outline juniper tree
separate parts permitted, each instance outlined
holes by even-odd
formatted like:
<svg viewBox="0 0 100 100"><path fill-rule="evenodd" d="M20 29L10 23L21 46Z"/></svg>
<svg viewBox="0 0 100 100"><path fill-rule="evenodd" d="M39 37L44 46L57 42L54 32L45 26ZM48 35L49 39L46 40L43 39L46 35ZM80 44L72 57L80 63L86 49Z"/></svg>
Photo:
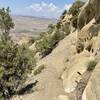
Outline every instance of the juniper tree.
<svg viewBox="0 0 100 100"><path fill-rule="evenodd" d="M0 26L2 39L3 41L7 41L9 38L9 33L12 28L14 28L14 24L10 15L10 11L9 6L8 8L4 9L6 8L1 8L0 11Z"/></svg>

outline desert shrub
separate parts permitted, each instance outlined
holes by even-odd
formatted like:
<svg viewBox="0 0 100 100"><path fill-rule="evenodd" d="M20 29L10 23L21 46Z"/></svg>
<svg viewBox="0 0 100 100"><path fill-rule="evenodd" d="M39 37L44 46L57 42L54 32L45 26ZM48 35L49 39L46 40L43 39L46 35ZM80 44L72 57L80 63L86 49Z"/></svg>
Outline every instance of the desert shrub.
<svg viewBox="0 0 100 100"><path fill-rule="evenodd" d="M48 27L48 33L52 33L55 28L55 25L51 24L49 24Z"/></svg>
<svg viewBox="0 0 100 100"><path fill-rule="evenodd" d="M13 95L14 93L15 95L19 86L23 85L27 77L28 73L30 73L33 69L35 65L35 61L34 57L33 52L29 50L26 46L20 46L15 44L11 41L8 42L4 44L1 40L0 43L0 98L4 98L6 99Z"/></svg>
<svg viewBox="0 0 100 100"><path fill-rule="evenodd" d="M65 19L64 18L67 13L67 10L64 10L61 16L60 17L61 19Z"/></svg>
<svg viewBox="0 0 100 100"><path fill-rule="evenodd" d="M93 71L94 70L96 65L97 65L97 62L94 60L88 62L88 65L87 68L88 66L87 70L89 71Z"/></svg>
<svg viewBox="0 0 100 100"><path fill-rule="evenodd" d="M59 41L65 37L66 34L67 36L70 32L70 23L64 23L66 24L62 25L62 20L63 18L62 17L64 17L67 12L66 9L62 14L60 21L59 19L57 23L56 24L56 25L49 24L51 25L48 26L48 30L50 31L45 32L40 34L40 38L38 39L41 39L37 41L35 46L37 51L38 52L39 52L42 57L44 57L50 53L51 53L54 48L55 48Z"/></svg>
<svg viewBox="0 0 100 100"><path fill-rule="evenodd" d="M38 41L37 40L36 46L37 52L40 52L40 55L44 56L43 57L47 55L54 49L56 45L60 40L64 38L64 34L61 32L57 30L57 31L54 32L56 33L46 35L41 39Z"/></svg>
<svg viewBox="0 0 100 100"><path fill-rule="evenodd" d="M61 21L58 21L56 25L56 28L59 29L61 28Z"/></svg>
<svg viewBox="0 0 100 100"><path fill-rule="evenodd" d="M10 13L9 8L5 9L6 8L2 8L1 10L0 8L0 27L1 31L0 42L0 100L7 100L13 95L17 93L19 91L17 91L19 87L23 85L27 78L29 73L32 71L36 63L35 59L34 58L34 53L31 51L30 51L28 47L24 45L19 46L19 45L14 43L11 39L9 35L10 29L14 27L14 23L12 22L12 18L10 16L9 11Z"/></svg>
<svg viewBox="0 0 100 100"><path fill-rule="evenodd" d="M0 27L2 34L2 39L3 41L7 41L10 37L9 36L10 29L14 28L14 24L10 15L10 11L9 6L6 10L5 8L0 9Z"/></svg>
<svg viewBox="0 0 100 100"><path fill-rule="evenodd" d="M45 67L45 65L41 65L35 70L34 71L34 75L40 74Z"/></svg>
<svg viewBox="0 0 100 100"><path fill-rule="evenodd" d="M64 10L62 14L63 15L67 14L67 10Z"/></svg>
<svg viewBox="0 0 100 100"><path fill-rule="evenodd" d="M73 4L69 10L68 13L71 14L73 15L71 16L73 16L71 20L72 22L73 27L77 28L77 21L80 10L80 9L84 4L85 3L81 1L77 1L74 3Z"/></svg>
<svg viewBox="0 0 100 100"><path fill-rule="evenodd" d="M35 41L34 37L33 39L32 37L29 41L29 43L33 44Z"/></svg>
<svg viewBox="0 0 100 100"><path fill-rule="evenodd" d="M65 25L63 25L62 30L64 33L65 31L65 35L69 35L70 31L70 23L65 23Z"/></svg>
<svg viewBox="0 0 100 100"><path fill-rule="evenodd" d="M36 38L32 37L30 38L28 43L31 45L36 41Z"/></svg>

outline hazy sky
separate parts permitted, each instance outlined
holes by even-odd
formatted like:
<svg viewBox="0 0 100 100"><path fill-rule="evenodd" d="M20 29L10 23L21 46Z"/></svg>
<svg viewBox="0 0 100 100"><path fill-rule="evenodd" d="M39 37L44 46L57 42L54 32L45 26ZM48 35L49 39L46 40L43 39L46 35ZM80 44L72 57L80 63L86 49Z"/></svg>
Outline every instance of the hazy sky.
<svg viewBox="0 0 100 100"><path fill-rule="evenodd" d="M69 8L71 5L75 0L0 0L0 7L5 7L9 6L12 12L12 14L22 15L33 16L37 16L42 17L40 16L47 17L57 17L61 14L64 9L69 9Z"/></svg>

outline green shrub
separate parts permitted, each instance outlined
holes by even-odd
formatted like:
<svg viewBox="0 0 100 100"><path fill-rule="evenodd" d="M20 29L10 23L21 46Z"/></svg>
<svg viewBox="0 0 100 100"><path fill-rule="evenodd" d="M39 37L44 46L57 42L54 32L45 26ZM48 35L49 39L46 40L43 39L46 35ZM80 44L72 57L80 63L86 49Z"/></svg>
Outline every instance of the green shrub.
<svg viewBox="0 0 100 100"><path fill-rule="evenodd" d="M55 47L60 40L64 38L64 34L60 32L57 30L57 32L56 30L54 34L50 34L46 35L43 37L42 36L42 40L41 38L38 42L37 40L36 47L38 53L39 51L41 56L42 54L42 58L43 57L49 54Z"/></svg>
<svg viewBox="0 0 100 100"><path fill-rule="evenodd" d="M61 27L61 22L59 20L56 25L56 28L59 30Z"/></svg>
<svg viewBox="0 0 100 100"><path fill-rule="evenodd" d="M24 46L19 46L15 44L11 41L10 41L5 44L1 41L0 42L0 98L2 98L6 99L13 95L14 94L16 94L17 90L18 87L24 84L25 81L27 77L28 73L30 73L33 69L35 65L35 61L33 53L26 47Z"/></svg>
<svg viewBox="0 0 100 100"><path fill-rule="evenodd" d="M29 41L29 43L33 44L35 41L34 37L33 39L32 37Z"/></svg>
<svg viewBox="0 0 100 100"><path fill-rule="evenodd" d="M60 17L62 21L67 13L67 10L64 10L61 16Z"/></svg>
<svg viewBox="0 0 100 100"><path fill-rule="evenodd" d="M55 28L55 25L51 24L49 24L48 27L48 33L52 33Z"/></svg>
<svg viewBox="0 0 100 100"><path fill-rule="evenodd" d="M67 14L67 10L64 10L62 14L63 15Z"/></svg>
<svg viewBox="0 0 100 100"><path fill-rule="evenodd" d="M63 25L62 30L64 33L65 31L65 35L69 35L70 33L70 24L69 23L65 23L65 25Z"/></svg>
<svg viewBox="0 0 100 100"><path fill-rule="evenodd" d="M33 53L26 47L24 46L19 46L15 44L12 42L8 42L5 44L3 44L0 40L0 90L1 90L0 92L1 96L0 98L7 98L16 93L17 92L17 88L24 83L27 77L28 73L30 73L34 67L35 65L35 61Z"/></svg>
<svg viewBox="0 0 100 100"><path fill-rule="evenodd" d="M44 57L50 53L51 53L54 48L55 48L59 41L65 37L66 34L67 36L70 32L70 23L65 23L62 27L62 20L64 18L61 18L61 20L60 20L55 24L57 25L52 25L51 23L48 27L48 30L50 31L45 32L40 34L40 38L38 39L41 39L37 41L35 46L37 51L38 52L39 52L42 57ZM67 12L66 9L62 14L63 17L64 17Z"/></svg>
<svg viewBox="0 0 100 100"><path fill-rule="evenodd" d="M88 69L86 70L90 71L93 71L94 70L96 65L97 65L97 63L94 59L93 61L88 62L88 67L87 65Z"/></svg>
<svg viewBox="0 0 100 100"><path fill-rule="evenodd" d="M71 20L72 22L73 27L77 28L77 21L80 10L80 9L84 4L85 3L81 1L77 1L74 3L73 4L69 10L68 13L71 14L73 15L71 16L73 16Z"/></svg>
<svg viewBox="0 0 100 100"><path fill-rule="evenodd" d="M40 74L45 67L46 66L42 65L37 68L39 69L34 70L34 75Z"/></svg>
<svg viewBox="0 0 100 100"><path fill-rule="evenodd" d="M10 15L10 11L9 6L6 10L5 8L0 9L0 27L2 34L2 39L3 41L7 41L10 37L9 36L10 29L14 28L14 24Z"/></svg>
<svg viewBox="0 0 100 100"><path fill-rule="evenodd" d="M27 78L29 73L32 71L36 64L36 62L34 58L34 52L30 51L28 47L28 46L15 44L11 39L9 35L10 29L14 27L14 23L12 22L12 18L10 16L9 11L10 13L9 8L5 9L6 8L2 8L1 10L0 8L0 26L1 32L0 36L1 34L0 41L0 100L8 100L12 95L17 94L18 90L19 87L23 85Z"/></svg>

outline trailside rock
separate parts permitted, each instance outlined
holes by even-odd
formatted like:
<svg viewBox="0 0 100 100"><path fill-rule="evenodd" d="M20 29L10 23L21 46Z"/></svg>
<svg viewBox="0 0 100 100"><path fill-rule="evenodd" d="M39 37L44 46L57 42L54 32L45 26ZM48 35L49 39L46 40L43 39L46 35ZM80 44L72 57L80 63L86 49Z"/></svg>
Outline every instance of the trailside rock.
<svg viewBox="0 0 100 100"><path fill-rule="evenodd" d="M68 96L64 95L59 95L58 100L69 100Z"/></svg>
<svg viewBox="0 0 100 100"><path fill-rule="evenodd" d="M86 51L82 52L81 54L77 55L76 55L73 57L72 58L70 61L69 66L67 66L67 68L63 74L62 77L63 81L63 85L66 93L70 93L75 90L75 89L77 85L77 81L78 83L81 78L81 76L87 69L87 63L91 60L95 58L93 57L91 57L89 53Z"/></svg>
<svg viewBox="0 0 100 100"><path fill-rule="evenodd" d="M81 9L81 11L78 17L78 25L79 31L81 29L95 17L97 24L99 20L100 22L100 0L88 0L85 4Z"/></svg>
<svg viewBox="0 0 100 100"><path fill-rule="evenodd" d="M92 39L93 37L98 36L100 29L100 25L98 24L93 24L95 23L95 19L92 19L90 22L79 31L78 30L77 36L77 40L76 49L78 53L82 52L84 50L85 44L87 41Z"/></svg>
<svg viewBox="0 0 100 100"><path fill-rule="evenodd" d="M95 68L95 70L94 70L92 75L86 88L83 94L82 99L83 100L100 100L100 61Z"/></svg>

